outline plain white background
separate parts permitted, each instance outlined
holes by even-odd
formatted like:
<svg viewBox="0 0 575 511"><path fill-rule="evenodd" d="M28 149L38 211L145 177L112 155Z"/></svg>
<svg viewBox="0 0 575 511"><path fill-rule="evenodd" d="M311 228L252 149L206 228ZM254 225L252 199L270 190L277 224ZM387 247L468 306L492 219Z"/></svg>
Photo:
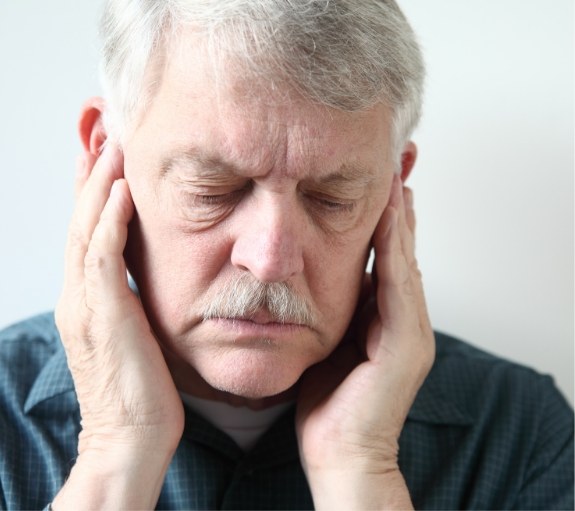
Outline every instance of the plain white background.
<svg viewBox="0 0 575 511"><path fill-rule="evenodd" d="M399 0L422 42L428 66L428 82L424 119L415 137L421 153L410 184L414 189L418 223L418 254L425 280L430 312L435 327L463 338L480 347L553 375L566 396L573 401L573 342L574 338L573 265L573 63L573 2L569 0ZM55 306L61 285L66 227L72 211L74 161L79 149L75 123L84 98L98 93L96 24L100 3L93 0L27 0L0 3L0 146L1 170L0 193L0 327Z"/></svg>

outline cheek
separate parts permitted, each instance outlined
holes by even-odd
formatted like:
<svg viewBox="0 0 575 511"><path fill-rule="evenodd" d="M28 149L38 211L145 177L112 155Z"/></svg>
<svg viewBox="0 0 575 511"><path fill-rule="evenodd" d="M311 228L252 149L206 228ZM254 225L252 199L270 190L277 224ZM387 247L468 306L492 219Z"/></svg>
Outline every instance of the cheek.
<svg viewBox="0 0 575 511"><path fill-rule="evenodd" d="M306 277L316 306L321 314L321 320L331 345L340 341L347 329L355 310L363 282L369 250L369 242L370 236L365 236L353 244L327 248L323 251L316 250L312 260L307 260Z"/></svg>
<svg viewBox="0 0 575 511"><path fill-rule="evenodd" d="M154 168L137 167L141 160L126 159L125 171L135 207L135 216L129 227L128 247L126 253L130 269L133 273L141 293L150 301L157 297L158 301L167 302L166 295L176 296L183 294L186 289L196 289L203 280L210 279L205 274L210 272L213 266L217 264L217 258L212 255L220 251L222 244L215 244L216 238L205 233L194 234L183 228L178 219L176 203L167 191L161 179L155 177Z"/></svg>
<svg viewBox="0 0 575 511"><path fill-rule="evenodd" d="M173 223L168 215L139 204L137 217L130 227L130 243L129 258L146 312L157 334L167 338L180 335L199 320L199 305L203 296L228 260L229 249L224 236L211 232L191 234L181 230L179 225Z"/></svg>

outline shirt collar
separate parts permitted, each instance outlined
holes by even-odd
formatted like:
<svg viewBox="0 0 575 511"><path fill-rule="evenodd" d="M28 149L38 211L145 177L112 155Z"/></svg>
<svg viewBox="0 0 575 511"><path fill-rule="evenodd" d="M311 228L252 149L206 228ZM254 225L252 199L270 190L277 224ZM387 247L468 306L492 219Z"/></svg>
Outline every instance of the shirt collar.
<svg viewBox="0 0 575 511"><path fill-rule="evenodd" d="M39 404L60 395L74 390L74 384L68 368L65 353L62 345L58 336L56 343L57 347L54 353L43 367L31 388L24 406L24 412L28 414Z"/></svg>
<svg viewBox="0 0 575 511"><path fill-rule="evenodd" d="M464 426L473 424L474 418L472 414L453 399L442 385L434 370L432 370L419 392L408 415L408 420L422 422L437 425L445 425Z"/></svg>
<svg viewBox="0 0 575 511"><path fill-rule="evenodd" d="M467 395L454 386L454 374L460 365L459 361L451 356L453 340L439 332L435 332L436 348L436 358L429 374L423 384L408 415L409 420L424 422L436 425L443 425L466 426L474 423L476 414L470 406L471 401Z"/></svg>

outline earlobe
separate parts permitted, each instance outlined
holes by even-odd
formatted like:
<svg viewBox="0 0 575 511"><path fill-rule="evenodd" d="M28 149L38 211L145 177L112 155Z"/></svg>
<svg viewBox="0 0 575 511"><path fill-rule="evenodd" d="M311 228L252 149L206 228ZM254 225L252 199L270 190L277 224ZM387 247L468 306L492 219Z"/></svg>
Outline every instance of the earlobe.
<svg viewBox="0 0 575 511"><path fill-rule="evenodd" d="M104 99L100 97L93 97L86 101L82 109L78 125L79 136L85 153L98 157L108 136L103 121L103 115L105 110L106 104Z"/></svg>
<svg viewBox="0 0 575 511"><path fill-rule="evenodd" d="M403 183L405 183L411 172L415 164L417 157L417 146L412 141L408 141L405 146L402 152L401 159L401 171L400 176Z"/></svg>

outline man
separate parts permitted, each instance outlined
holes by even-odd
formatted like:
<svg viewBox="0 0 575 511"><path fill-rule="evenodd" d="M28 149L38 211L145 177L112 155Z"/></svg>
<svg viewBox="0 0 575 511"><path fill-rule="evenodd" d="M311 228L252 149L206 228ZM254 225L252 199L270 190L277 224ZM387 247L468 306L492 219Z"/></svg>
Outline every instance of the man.
<svg viewBox="0 0 575 511"><path fill-rule="evenodd" d="M66 509L231 508L405 509L410 508L567 508L573 505L573 416L549 380L528 370L497 359L431 330L414 252L412 193L404 186L417 158L410 136L419 118L424 67L411 30L394 2L379 0L301 1L265 0L148 2L141 0L110 0L103 21L105 101L96 97L86 103L79 125L84 152L78 166L77 205L69 231L64 289L53 320L45 316L7 330L2 336L1 507ZM375 253L373 277L363 276L371 248ZM127 268L137 285L137 295L128 287Z"/></svg>

